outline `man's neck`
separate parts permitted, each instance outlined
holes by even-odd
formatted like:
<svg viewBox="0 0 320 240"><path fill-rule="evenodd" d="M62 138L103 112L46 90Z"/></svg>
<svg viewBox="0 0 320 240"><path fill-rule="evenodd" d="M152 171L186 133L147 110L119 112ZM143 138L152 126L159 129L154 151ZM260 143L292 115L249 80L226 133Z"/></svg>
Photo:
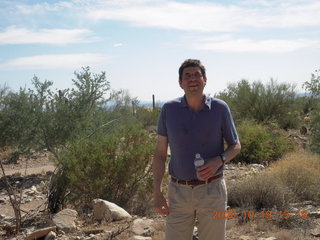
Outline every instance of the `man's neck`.
<svg viewBox="0 0 320 240"><path fill-rule="evenodd" d="M197 112L201 110L204 106L204 94L190 95L185 94L188 105L192 110L192 111Z"/></svg>

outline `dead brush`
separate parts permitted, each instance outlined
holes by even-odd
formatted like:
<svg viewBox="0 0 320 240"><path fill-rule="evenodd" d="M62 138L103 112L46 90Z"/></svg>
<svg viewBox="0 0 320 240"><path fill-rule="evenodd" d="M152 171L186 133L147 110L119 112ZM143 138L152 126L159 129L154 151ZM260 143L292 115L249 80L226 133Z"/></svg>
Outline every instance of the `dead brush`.
<svg viewBox="0 0 320 240"><path fill-rule="evenodd" d="M276 179L265 173L255 175L246 177L244 180L230 184L229 189L228 204L232 207L238 207L242 209L260 210L262 209L269 210L275 208L280 209L284 209L289 203L293 201L293 196L292 194L283 183Z"/></svg>
<svg viewBox="0 0 320 240"><path fill-rule="evenodd" d="M285 157L271 165L268 173L271 177L280 181L290 189L296 196L300 200L310 200L316 202L320 202L320 192L319 188L320 182L320 156L306 151L297 151L299 152L288 153Z"/></svg>

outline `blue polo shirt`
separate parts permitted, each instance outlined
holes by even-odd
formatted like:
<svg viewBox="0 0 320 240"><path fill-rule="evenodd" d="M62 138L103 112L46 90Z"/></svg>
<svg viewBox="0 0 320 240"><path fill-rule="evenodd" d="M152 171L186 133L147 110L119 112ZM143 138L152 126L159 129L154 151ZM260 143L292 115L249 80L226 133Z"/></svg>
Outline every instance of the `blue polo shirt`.
<svg viewBox="0 0 320 240"><path fill-rule="evenodd" d="M205 96L205 107L198 112L193 112L188 106L185 96L167 102L163 105L159 119L157 132L159 135L168 137L168 140L171 152L171 157L169 165L169 174L177 179L188 180L197 179L194 164L195 153L200 153L204 159L211 158L219 155L224 152L224 140L229 144L235 144L238 140L238 136L229 107L224 101L214 98ZM222 166L215 175L220 174L223 170Z"/></svg>

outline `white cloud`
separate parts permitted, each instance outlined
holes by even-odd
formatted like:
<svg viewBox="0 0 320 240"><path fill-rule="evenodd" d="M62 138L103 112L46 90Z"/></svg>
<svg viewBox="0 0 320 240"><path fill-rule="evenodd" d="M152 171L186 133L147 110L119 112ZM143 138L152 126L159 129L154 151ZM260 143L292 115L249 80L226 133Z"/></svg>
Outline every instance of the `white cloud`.
<svg viewBox="0 0 320 240"><path fill-rule="evenodd" d="M88 34L89 36L90 31L86 29L43 29L35 31L24 28L8 27L4 32L0 33L0 44L32 44L36 43L47 44L60 45L74 43L78 43L92 41L93 39L86 38Z"/></svg>
<svg viewBox="0 0 320 240"><path fill-rule="evenodd" d="M51 11L58 11L63 10L67 8L71 8L75 6L74 5L72 2L61 1L63 2L59 2L51 4L47 3L48 2L38 3L33 5L29 5L18 3L15 7L17 11L23 14L29 15L32 14L37 14L37 15L45 13Z"/></svg>
<svg viewBox="0 0 320 240"><path fill-rule="evenodd" d="M124 45L121 43L116 43L112 45L115 47L122 47Z"/></svg>
<svg viewBox="0 0 320 240"><path fill-rule="evenodd" d="M190 31L225 32L251 28L287 28L320 26L320 2L316 0L248 0L236 1L232 4L203 1L186 2L169 0L72 0L70 1L59 1L51 4L47 2L27 5L27 4L16 3L15 7L16 15L22 14L32 16L50 12L60 14L67 13L74 18L83 19L84 15L92 21L111 20L123 21L140 26L174 29Z"/></svg>
<svg viewBox="0 0 320 240"><path fill-rule="evenodd" d="M107 56L100 54L84 53L82 54L62 54L42 55L27 57L17 58L0 65L0 69L6 70L11 69L17 70L26 69L75 69L84 66L90 66L97 65L101 64L107 60Z"/></svg>
<svg viewBox="0 0 320 240"><path fill-rule="evenodd" d="M111 8L110 6L103 8L87 10L87 17L96 21L101 20L113 20L126 21L135 25L142 26L165 28L184 30L211 31L223 31L233 29L236 27L231 19L237 18L240 15L246 15L246 10L235 6L227 7L215 4L208 4L202 3L196 4L192 4L173 2L167 2L160 4L131 5Z"/></svg>
<svg viewBox="0 0 320 240"><path fill-rule="evenodd" d="M113 4L98 5L100 6L87 8L87 17L96 21L103 20L115 20L126 21L134 25L143 26L198 31L237 31L241 28L246 28L250 27L257 28L278 28L314 26L320 26L320 2L316 1L307 2L303 4L296 2L274 2L267 7L246 7L242 5L225 5L206 2L184 3L173 1L157 1L156 3L122 4L117 5ZM268 3L263 1L265 5Z"/></svg>
<svg viewBox="0 0 320 240"><path fill-rule="evenodd" d="M292 52L300 49L313 47L318 48L320 47L320 40L302 39L290 39L292 40L284 39L255 40L244 38L235 38L229 35L221 35L216 37L206 38L201 38L195 39L192 45L193 48L201 50L208 50L224 52L239 52L237 53L246 52L258 52L277 53L281 53Z"/></svg>

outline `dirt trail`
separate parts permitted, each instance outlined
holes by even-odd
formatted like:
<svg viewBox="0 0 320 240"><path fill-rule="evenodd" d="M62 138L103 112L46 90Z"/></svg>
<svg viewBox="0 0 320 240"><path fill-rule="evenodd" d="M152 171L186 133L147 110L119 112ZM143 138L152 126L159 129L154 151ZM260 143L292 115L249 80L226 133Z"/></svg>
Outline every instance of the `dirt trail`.
<svg viewBox="0 0 320 240"><path fill-rule="evenodd" d="M24 159L19 160L17 164L3 164L6 176L14 175L16 175L25 176L35 174L44 174L49 171L54 171L55 167L54 163L48 160L48 157L45 155L35 159L34 158L30 159L26 162L26 160ZM3 175L2 171L1 170L0 173L0 179ZM26 168L27 165L27 170Z"/></svg>

